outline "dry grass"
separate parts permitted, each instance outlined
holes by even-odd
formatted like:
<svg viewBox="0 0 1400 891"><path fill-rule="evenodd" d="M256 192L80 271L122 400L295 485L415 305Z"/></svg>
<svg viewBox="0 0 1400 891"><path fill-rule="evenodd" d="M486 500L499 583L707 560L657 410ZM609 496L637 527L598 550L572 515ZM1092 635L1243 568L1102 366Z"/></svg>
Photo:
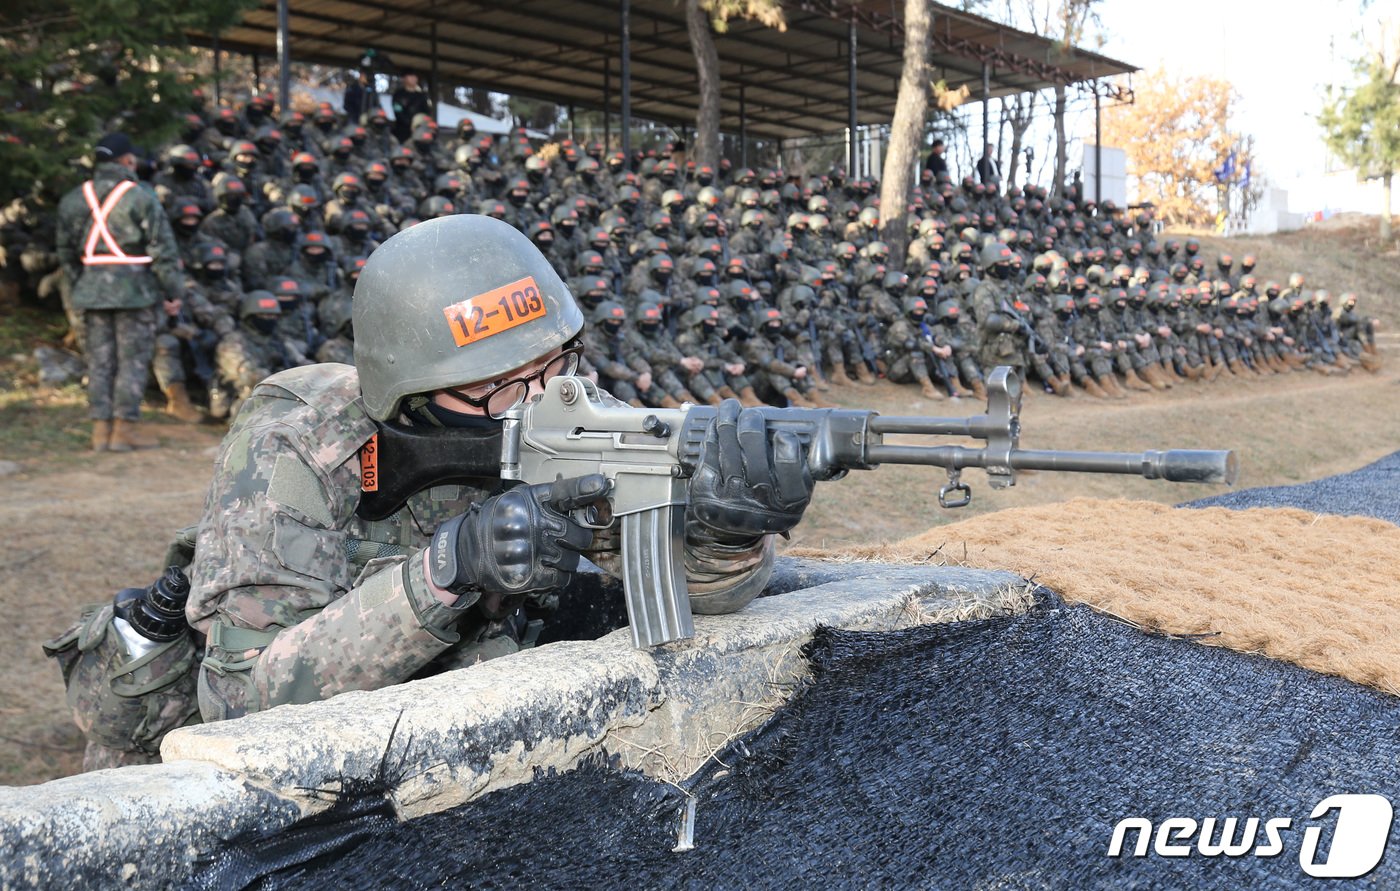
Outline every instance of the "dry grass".
<svg viewBox="0 0 1400 891"><path fill-rule="evenodd" d="M1073 602L1082 602L1151 631L1179 635L1212 635L1206 642L1280 659L1400 695L1400 527L1371 518L1319 515L1293 509L1181 510L1146 502L1077 499L1061 504L1013 509L936 528L894 544L853 549L840 556L895 562L926 562L930 552L964 554L960 564L1009 570L1035 578Z"/></svg>

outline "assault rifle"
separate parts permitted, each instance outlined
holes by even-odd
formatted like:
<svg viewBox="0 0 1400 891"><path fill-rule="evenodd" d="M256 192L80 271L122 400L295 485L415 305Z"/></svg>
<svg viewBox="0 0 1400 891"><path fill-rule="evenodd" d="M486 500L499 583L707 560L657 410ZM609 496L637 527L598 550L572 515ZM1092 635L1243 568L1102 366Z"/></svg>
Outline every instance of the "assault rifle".
<svg viewBox="0 0 1400 891"><path fill-rule="evenodd" d="M605 502L576 513L576 520L596 530L620 525L624 590L634 645L640 649L694 635L683 561L683 528L689 477L696 471L707 429L718 409L708 405L674 409L633 408L609 398L585 377L556 377L530 402L509 411L499 430L421 429L389 423L379 424L376 491L363 491L357 514L367 520L383 519L401 508L412 494L434 485L470 483L498 477L531 484L600 473L611 482ZM1014 485L1018 469L1127 474L1179 482L1234 482L1238 466L1233 451L1178 450L1131 453L1031 450L1018 447L1022 382L1011 367L997 367L987 379L987 412L970 417L894 417L867 410L761 408L771 430L794 432L803 445L814 479L830 480L887 463L945 467L949 478L938 494L940 507L963 507L971 501L971 488L959 476L966 467L984 468L994 489ZM887 433L984 440L982 447L947 444L894 444L883 441Z"/></svg>
<svg viewBox="0 0 1400 891"><path fill-rule="evenodd" d="M1012 318L1028 339L1028 343L1034 353L1038 355L1044 355L1050 352L1049 347L1030 323L1022 314L1012 307L1009 301L1002 299L999 308L999 312Z"/></svg>

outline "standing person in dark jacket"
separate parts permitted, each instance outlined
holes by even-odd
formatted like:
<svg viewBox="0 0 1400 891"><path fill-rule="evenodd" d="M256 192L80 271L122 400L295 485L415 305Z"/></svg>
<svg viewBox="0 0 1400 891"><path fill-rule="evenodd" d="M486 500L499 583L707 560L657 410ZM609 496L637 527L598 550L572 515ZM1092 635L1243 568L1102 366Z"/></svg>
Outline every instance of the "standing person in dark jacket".
<svg viewBox="0 0 1400 891"><path fill-rule="evenodd" d="M412 123L416 114L430 114L430 104L427 92L420 86L418 76L415 72L407 71L401 76L400 85L392 95L392 101L394 116L394 134L401 143L407 143L412 135Z"/></svg>
<svg viewBox="0 0 1400 891"><path fill-rule="evenodd" d="M931 172L936 182L940 174L949 174L949 170L945 155L945 142L941 139L936 139L933 143L924 167Z"/></svg>

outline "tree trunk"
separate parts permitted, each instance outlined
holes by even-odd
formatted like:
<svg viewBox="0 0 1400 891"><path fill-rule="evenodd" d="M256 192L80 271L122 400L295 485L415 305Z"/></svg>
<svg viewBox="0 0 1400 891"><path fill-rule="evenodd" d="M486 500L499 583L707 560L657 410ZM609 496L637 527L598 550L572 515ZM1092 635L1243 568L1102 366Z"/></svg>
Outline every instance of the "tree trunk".
<svg viewBox="0 0 1400 891"><path fill-rule="evenodd" d="M1393 174L1388 172L1382 178L1382 198L1383 202L1380 226L1380 237L1383 242L1388 242L1392 236L1391 215L1391 198L1392 178ZM1383 251L1389 245L1382 245Z"/></svg>
<svg viewBox="0 0 1400 891"><path fill-rule="evenodd" d="M1062 84L1058 84L1055 89L1055 107L1054 111L1055 131L1055 168L1052 195L1063 195L1067 173L1067 161L1065 127L1066 101L1066 87Z"/></svg>
<svg viewBox="0 0 1400 891"><path fill-rule="evenodd" d="M905 37L903 67L888 147L883 166L880 199L880 237L890 247L889 268L903 269L908 239L907 207L923 129L929 89L928 74L929 35L931 30L932 14L929 0L906 0L904 19Z"/></svg>
<svg viewBox="0 0 1400 891"><path fill-rule="evenodd" d="M720 90L719 61L708 16L700 6L700 0L686 0L686 23L691 46L696 61L699 101L696 119L696 139L691 154L697 166L708 165L718 170L720 150Z"/></svg>

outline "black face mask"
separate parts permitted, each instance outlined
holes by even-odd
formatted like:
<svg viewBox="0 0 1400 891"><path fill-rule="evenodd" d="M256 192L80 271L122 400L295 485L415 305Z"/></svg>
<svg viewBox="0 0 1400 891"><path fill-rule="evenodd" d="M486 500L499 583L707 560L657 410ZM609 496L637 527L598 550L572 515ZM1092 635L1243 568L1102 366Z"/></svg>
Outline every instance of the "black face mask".
<svg viewBox="0 0 1400 891"><path fill-rule="evenodd" d="M500 427L501 421L482 415L469 415L446 408L428 400L421 408L443 427L458 429L492 430ZM415 416L410 411L410 417Z"/></svg>
<svg viewBox="0 0 1400 891"><path fill-rule="evenodd" d="M198 223L191 224L183 222L177 222L174 227L179 232L187 236L194 235L197 231L198 227Z"/></svg>
<svg viewBox="0 0 1400 891"><path fill-rule="evenodd" d="M235 214L243 206L244 202L242 196L227 196L220 201L222 206L229 214Z"/></svg>
<svg viewBox="0 0 1400 891"><path fill-rule="evenodd" d="M202 271L202 277L205 281L212 282L218 282L223 280L226 275L226 269L222 267L217 268L205 267Z"/></svg>
<svg viewBox="0 0 1400 891"><path fill-rule="evenodd" d="M619 323L604 322L603 327L604 331L611 337L616 337L621 331L622 325Z"/></svg>
<svg viewBox="0 0 1400 891"><path fill-rule="evenodd" d="M270 318L254 316L246 320L255 331L262 335L267 336L273 334L276 330L279 322L279 318L275 317Z"/></svg>
<svg viewBox="0 0 1400 891"><path fill-rule="evenodd" d="M194 175L194 170L191 168L182 166L178 166L173 169L174 175L176 178L182 181L188 181L192 179Z"/></svg>
<svg viewBox="0 0 1400 891"><path fill-rule="evenodd" d="M299 231L295 228L289 228L276 234L277 238L285 243L293 243L296 239Z"/></svg>

